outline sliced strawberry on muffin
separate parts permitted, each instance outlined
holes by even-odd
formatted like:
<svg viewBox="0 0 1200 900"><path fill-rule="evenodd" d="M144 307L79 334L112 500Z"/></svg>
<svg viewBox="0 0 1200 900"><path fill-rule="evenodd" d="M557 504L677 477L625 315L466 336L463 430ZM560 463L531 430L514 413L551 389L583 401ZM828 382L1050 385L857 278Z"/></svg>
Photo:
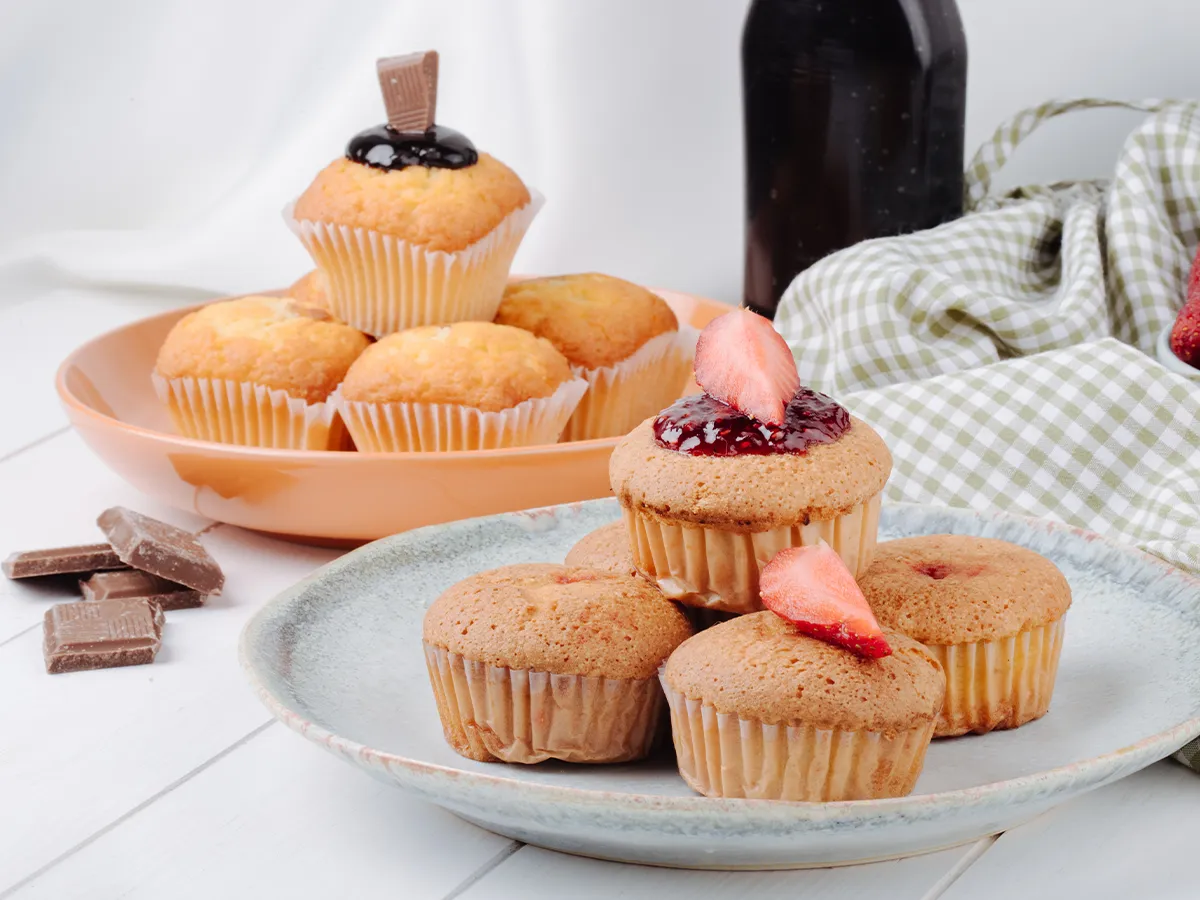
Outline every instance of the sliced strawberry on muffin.
<svg viewBox="0 0 1200 900"><path fill-rule="evenodd" d="M800 380L793 355L782 337L767 319L746 309L738 309L714 319L702 332L696 346L695 381L707 394L764 423L779 425L784 424L786 408L800 387Z"/></svg>

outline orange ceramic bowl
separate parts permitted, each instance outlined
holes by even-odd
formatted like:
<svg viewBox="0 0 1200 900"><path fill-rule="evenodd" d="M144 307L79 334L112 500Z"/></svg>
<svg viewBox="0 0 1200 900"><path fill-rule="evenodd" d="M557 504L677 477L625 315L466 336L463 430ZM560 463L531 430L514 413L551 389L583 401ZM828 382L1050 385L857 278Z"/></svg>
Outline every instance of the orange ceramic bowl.
<svg viewBox="0 0 1200 900"><path fill-rule="evenodd" d="M336 544L360 543L421 526L476 516L603 497L610 493L607 466L616 438L494 450L395 454L274 450L197 441L177 435L149 380L157 352L171 327L190 309L179 309L136 322L103 335L80 347L63 362L57 374L57 390L69 417L88 445L110 468L136 488L165 503L222 522L297 539ZM700 328L730 307L713 301L670 291L658 291L674 308L681 322Z"/></svg>

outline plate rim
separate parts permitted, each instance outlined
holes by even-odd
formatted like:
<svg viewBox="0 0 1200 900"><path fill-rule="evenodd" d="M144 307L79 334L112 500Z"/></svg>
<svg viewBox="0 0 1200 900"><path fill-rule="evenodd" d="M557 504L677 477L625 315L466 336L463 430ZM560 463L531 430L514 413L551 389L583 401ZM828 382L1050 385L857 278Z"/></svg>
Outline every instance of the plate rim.
<svg viewBox="0 0 1200 900"><path fill-rule="evenodd" d="M293 602L307 587L330 571L354 564L354 558L380 543L404 541L424 529L416 529L366 544L321 567L264 603L245 624L239 637L238 654L241 667L256 695L276 718L307 739L347 758L380 761L397 782L436 801L438 795L418 782L423 779L453 779L456 784L494 792L497 798L552 803L562 802L611 808L617 803L625 815L688 817L721 814L772 818L828 826L902 816L917 821L949 804L957 808L978 807L999 796L1014 802L1037 798L1050 799L1072 786L1084 774L1089 783L1072 794L1098 788L1164 758L1200 734L1200 712L1177 725L1107 753L1030 774L970 787L889 798L819 802L660 795L546 784L417 760L368 746L335 733L292 710L272 694L258 674L249 652L250 639L272 610ZM908 509L930 513L951 513L978 520L1019 522L1049 533L1061 532L1104 545L1121 554L1133 556L1159 570L1161 576L1181 579L1200 591L1200 578L1135 546L1121 543L1094 532L1050 519L929 504L900 502L884 504L888 510ZM486 520L530 518L602 504L616 504L615 498L603 498L453 521L424 527L446 529L472 527Z"/></svg>

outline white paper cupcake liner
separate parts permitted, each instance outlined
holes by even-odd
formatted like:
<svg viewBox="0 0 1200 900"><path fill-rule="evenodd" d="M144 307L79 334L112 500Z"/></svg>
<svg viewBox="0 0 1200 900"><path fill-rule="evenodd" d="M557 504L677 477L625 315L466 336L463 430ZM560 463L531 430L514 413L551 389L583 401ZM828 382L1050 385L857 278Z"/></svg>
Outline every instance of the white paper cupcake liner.
<svg viewBox="0 0 1200 900"><path fill-rule="evenodd" d="M284 449L319 450L351 449L346 431L331 402L311 403L290 396L284 391L253 383L219 379L191 378L168 379L154 372L151 377L157 394L167 407L178 431L186 437L228 444Z"/></svg>
<svg viewBox="0 0 1200 900"><path fill-rule="evenodd" d="M346 400L339 392L330 399L339 412L360 452L421 452L488 449L555 443L575 407L587 389L586 380L574 379L563 383L550 397L527 400L507 410L487 412L463 405L420 403L378 403Z"/></svg>
<svg viewBox="0 0 1200 900"><path fill-rule="evenodd" d="M936 737L957 736L968 732L985 733L992 730L1014 728L1043 716L1049 708L1056 678L1064 631L1065 616L1054 622L1001 639L952 645L925 645L945 670L947 690L942 713L935 732Z"/></svg>
<svg viewBox="0 0 1200 900"><path fill-rule="evenodd" d="M593 369L573 367L574 373L588 381L589 389L567 424L561 440L573 441L624 435L645 419L659 412L679 397L691 373L699 331L689 327L682 327L676 331L662 334L650 340L629 357L611 366Z"/></svg>
<svg viewBox="0 0 1200 900"><path fill-rule="evenodd" d="M426 661L446 740L459 753L475 760L531 764L553 759L577 763L608 763L632 761L644 757L652 746L662 707L662 695L657 679L618 679L517 670L474 661L440 647L424 643Z"/></svg>
<svg viewBox="0 0 1200 900"><path fill-rule="evenodd" d="M513 258L531 222L544 202L542 196L531 191L531 202L510 214L482 239L457 252L433 251L381 232L294 218L294 203L284 209L284 218L327 278L329 293L328 311L338 319L377 338L412 327L468 321L493 321L501 300Z"/></svg>
<svg viewBox="0 0 1200 900"><path fill-rule="evenodd" d="M662 683L669 707L673 738L680 775L694 790L708 797L720 797L820 802L898 797L910 793L919 777L935 723L931 720L897 733L824 729L802 724L772 724L719 712L713 707L675 692L663 677Z"/></svg>
<svg viewBox="0 0 1200 900"><path fill-rule="evenodd" d="M758 592L759 570L779 551L789 547L814 545L823 540L836 551L856 578L863 574L873 560L877 538L881 496L877 494L838 517L760 532L738 532L680 522L668 522L635 509L623 508L635 563L642 574L656 582L666 596L686 605L738 613L762 610Z"/></svg>

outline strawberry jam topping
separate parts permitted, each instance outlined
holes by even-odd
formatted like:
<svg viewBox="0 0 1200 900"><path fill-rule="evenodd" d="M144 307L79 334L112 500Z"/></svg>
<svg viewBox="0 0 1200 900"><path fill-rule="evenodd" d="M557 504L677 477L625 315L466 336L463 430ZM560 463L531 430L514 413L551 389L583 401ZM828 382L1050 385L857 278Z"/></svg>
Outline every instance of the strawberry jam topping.
<svg viewBox="0 0 1200 900"><path fill-rule="evenodd" d="M734 456L744 454L764 455L781 453L802 454L815 445L834 442L849 430L851 422L848 411L823 394L801 387L787 405L784 424L780 427L765 424L745 415L733 407L705 394L686 396L663 411L655 420L653 428L656 440L660 446L698 456Z"/></svg>

